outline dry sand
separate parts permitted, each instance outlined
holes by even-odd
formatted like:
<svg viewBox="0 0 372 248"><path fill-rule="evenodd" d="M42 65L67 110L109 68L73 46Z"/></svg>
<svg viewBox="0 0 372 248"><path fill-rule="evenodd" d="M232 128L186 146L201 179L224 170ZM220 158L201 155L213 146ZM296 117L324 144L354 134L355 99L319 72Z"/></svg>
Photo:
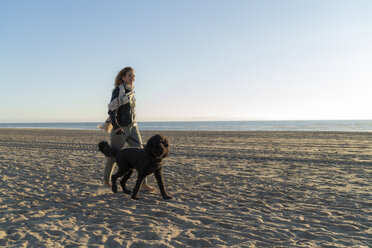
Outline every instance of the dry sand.
<svg viewBox="0 0 372 248"><path fill-rule="evenodd" d="M100 131L45 130L29 129L0 129L0 246L13 247L372 247L372 133L298 132L163 132L170 140L172 149L170 156L165 161L164 173L168 190L175 198L165 202L159 194L140 192L141 199L137 201L122 193L113 194L108 188L102 187L104 163L105 159L96 149L96 143L108 136ZM142 132L144 142L156 132ZM156 186L154 177L150 175L149 184ZM133 187L136 174L129 181L129 187Z"/></svg>

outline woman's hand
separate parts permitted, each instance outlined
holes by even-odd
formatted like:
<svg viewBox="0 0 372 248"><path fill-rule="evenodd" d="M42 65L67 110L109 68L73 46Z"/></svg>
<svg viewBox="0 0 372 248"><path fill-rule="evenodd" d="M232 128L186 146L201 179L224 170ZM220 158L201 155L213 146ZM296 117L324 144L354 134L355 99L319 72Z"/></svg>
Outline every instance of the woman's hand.
<svg viewBox="0 0 372 248"><path fill-rule="evenodd" d="M124 129L121 127L120 127L115 130L115 134L120 135L124 134Z"/></svg>

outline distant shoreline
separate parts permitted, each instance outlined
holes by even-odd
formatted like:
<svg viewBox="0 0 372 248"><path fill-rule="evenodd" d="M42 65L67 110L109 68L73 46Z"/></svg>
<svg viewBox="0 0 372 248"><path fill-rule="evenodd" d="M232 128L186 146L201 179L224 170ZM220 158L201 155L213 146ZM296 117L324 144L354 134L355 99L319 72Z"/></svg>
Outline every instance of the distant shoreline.
<svg viewBox="0 0 372 248"><path fill-rule="evenodd" d="M155 122L138 122L139 129L143 131L151 131L155 130L164 131L319 131L372 132L372 120L310 120L306 121L185 121ZM46 122L44 123L0 123L0 128L25 128L48 129L77 130L99 130L96 126L102 122Z"/></svg>

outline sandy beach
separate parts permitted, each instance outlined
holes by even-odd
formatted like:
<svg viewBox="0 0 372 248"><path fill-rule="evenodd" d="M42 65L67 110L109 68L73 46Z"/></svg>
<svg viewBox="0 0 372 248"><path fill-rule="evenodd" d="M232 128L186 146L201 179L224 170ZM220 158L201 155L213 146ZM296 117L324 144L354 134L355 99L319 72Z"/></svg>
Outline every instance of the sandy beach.
<svg viewBox="0 0 372 248"><path fill-rule="evenodd" d="M171 145L171 152L164 165L164 175L168 192L175 198L167 201L163 200L159 193L140 192L138 202L123 193L113 194L109 188L102 187L105 157L97 151L97 143L109 137L101 131L89 131L34 129L0 129L0 247L372 247L372 133L310 132L196 132L171 131L161 132L169 138ZM157 132L141 132L144 141ZM134 187L136 172L128 182L129 189ZM154 177L150 176L148 180L150 185L157 187Z"/></svg>

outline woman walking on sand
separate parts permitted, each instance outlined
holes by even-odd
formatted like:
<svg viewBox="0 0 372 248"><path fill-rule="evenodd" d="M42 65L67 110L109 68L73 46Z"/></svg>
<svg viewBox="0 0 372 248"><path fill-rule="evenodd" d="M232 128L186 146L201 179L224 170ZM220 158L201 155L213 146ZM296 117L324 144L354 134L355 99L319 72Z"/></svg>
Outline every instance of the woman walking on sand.
<svg viewBox="0 0 372 248"><path fill-rule="evenodd" d="M118 150L123 149L125 142L131 147L142 147L142 141L136 121L136 102L134 89L135 73L134 69L130 67L124 67L117 75L115 81L115 88L112 93L111 101L108 105L108 109L109 119L105 122L111 122L113 127L110 134L111 144L112 147ZM115 157L112 157L107 159L104 172L104 185L111 187L110 180L115 161ZM153 191L156 189L147 185L147 180L145 180L142 186L142 189Z"/></svg>

